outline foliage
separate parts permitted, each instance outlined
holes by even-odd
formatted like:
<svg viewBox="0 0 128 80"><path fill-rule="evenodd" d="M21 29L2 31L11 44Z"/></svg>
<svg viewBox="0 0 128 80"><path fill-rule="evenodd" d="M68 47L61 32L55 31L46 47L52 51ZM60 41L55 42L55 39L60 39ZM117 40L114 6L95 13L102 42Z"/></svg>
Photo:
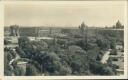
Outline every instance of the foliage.
<svg viewBox="0 0 128 80"><path fill-rule="evenodd" d="M117 50L116 49L112 49L110 52L110 55L117 55Z"/></svg>
<svg viewBox="0 0 128 80"><path fill-rule="evenodd" d="M110 41L102 36L100 36L98 37L96 42L99 48L103 50L109 49L110 47Z"/></svg>
<svg viewBox="0 0 128 80"><path fill-rule="evenodd" d="M12 51L11 49L7 48L4 49L5 53L5 63L4 67L5 69L4 73L7 75L25 75L30 76L41 75L43 74L48 76L49 75L115 75L116 73L115 68L116 70L117 66L113 65L110 59L107 64L103 64L100 62L104 54L104 50L105 51L109 49L113 49L112 50L110 54L116 54L117 52L115 48L116 44L116 42L124 44L123 43L123 38L122 40L123 31L119 31L118 34L116 31L103 29L88 29L88 28L83 22L79 27L79 29L63 29L61 30L62 34L65 34L66 33L68 37L63 39L64 38L57 38L53 36L54 38L54 40L46 40L36 41L38 40L33 41L29 40L30 39L26 36L22 37L21 36L18 40L19 47L16 47L16 52ZM17 67L16 63L15 65L14 63L14 68L13 72L11 67L9 64L10 60L13 60L11 59L16 57L15 53L16 54L17 54L22 58L19 60L23 60L22 59L28 62L26 68L26 72L22 72L25 70L20 67ZM26 32L25 35L28 33L29 33L28 37L29 36L31 35L29 34L33 32L33 34L31 36L36 36L34 32L36 32L32 30L30 30L30 33L29 32Z"/></svg>
<svg viewBox="0 0 128 80"><path fill-rule="evenodd" d="M113 71L111 70L113 69L108 66L102 64L102 63L94 61L93 60L90 64L90 68L91 72L92 72L96 75L114 75Z"/></svg>
<svg viewBox="0 0 128 80"><path fill-rule="evenodd" d="M26 68L26 76L34 76L38 74L38 71L34 65L28 64Z"/></svg>
<svg viewBox="0 0 128 80"><path fill-rule="evenodd" d="M4 45L7 45L11 43L9 40L5 39L4 40Z"/></svg>
<svg viewBox="0 0 128 80"><path fill-rule="evenodd" d="M25 58L26 54L25 53L20 47L16 47L16 50L18 54L19 54L21 58Z"/></svg>
<svg viewBox="0 0 128 80"><path fill-rule="evenodd" d="M14 70L14 74L17 76L21 76L26 75L23 73L25 73L23 69L23 68L16 66Z"/></svg>
<svg viewBox="0 0 128 80"><path fill-rule="evenodd" d="M26 44L27 46L30 41L27 37L20 37L18 40L19 47L20 46L23 50L23 48L27 48Z"/></svg>
<svg viewBox="0 0 128 80"><path fill-rule="evenodd" d="M97 58L100 52L100 49L97 47L93 49L87 51L87 56L88 60L94 60L94 62Z"/></svg>
<svg viewBox="0 0 128 80"><path fill-rule="evenodd" d="M69 65L71 66L72 70L72 74L78 75L85 74L89 74L85 72L88 70L88 62L84 62L87 61L87 56L86 51L83 50L78 46L71 45L73 46L69 46L69 53L68 54L70 62ZM77 55L77 56L76 57L76 55Z"/></svg>
<svg viewBox="0 0 128 80"><path fill-rule="evenodd" d="M61 33L70 33L70 29L61 29Z"/></svg>
<svg viewBox="0 0 128 80"><path fill-rule="evenodd" d="M10 52L5 52L4 55L4 74L7 76L11 76L12 74L12 69L9 64L9 60L10 61L12 57L11 58L11 54L8 53Z"/></svg>

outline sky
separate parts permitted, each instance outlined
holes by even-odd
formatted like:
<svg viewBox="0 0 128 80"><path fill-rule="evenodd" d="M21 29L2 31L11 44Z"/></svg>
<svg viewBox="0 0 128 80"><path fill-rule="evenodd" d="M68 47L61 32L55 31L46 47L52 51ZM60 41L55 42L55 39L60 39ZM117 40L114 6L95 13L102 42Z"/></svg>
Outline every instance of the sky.
<svg viewBox="0 0 128 80"><path fill-rule="evenodd" d="M100 3L94 2L96 3L89 2L89 3L80 1L82 2L76 3L64 3L58 2L57 4L53 3L44 3L46 2L39 4L11 4L5 5L4 16L5 27L6 26L12 25L16 24L22 26L58 26L69 27L67 26L78 27L83 21L86 25L91 26L96 26L100 27L107 26L111 26L115 24L119 19L122 24L124 23L124 3L122 2L115 1L114 3L112 2L108 2L104 1Z"/></svg>

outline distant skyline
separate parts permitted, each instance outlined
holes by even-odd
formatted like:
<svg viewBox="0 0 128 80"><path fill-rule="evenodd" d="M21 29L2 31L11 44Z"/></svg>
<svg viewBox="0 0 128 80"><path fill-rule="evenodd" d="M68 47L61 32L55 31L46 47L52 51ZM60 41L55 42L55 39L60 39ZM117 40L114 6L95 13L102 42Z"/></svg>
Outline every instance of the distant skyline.
<svg viewBox="0 0 128 80"><path fill-rule="evenodd" d="M78 27L83 21L86 25L91 26L95 26L99 27L110 26L115 25L118 20L124 25L124 20L125 16L124 15L125 12L124 7L126 7L122 5L124 5L124 2L117 1L113 2L108 1L110 2L103 1L100 3L93 5L90 3L85 3L85 4L82 2L78 4L69 4L71 3L65 4L61 4L59 3L55 5L53 4L47 4L43 3L40 5L31 5L33 4L28 5L24 4L16 5L11 4L5 5L5 16L4 14L5 20L5 26L13 25L16 24L22 26L61 26L70 27L68 26L74 27ZM107 4L109 3L109 5Z"/></svg>

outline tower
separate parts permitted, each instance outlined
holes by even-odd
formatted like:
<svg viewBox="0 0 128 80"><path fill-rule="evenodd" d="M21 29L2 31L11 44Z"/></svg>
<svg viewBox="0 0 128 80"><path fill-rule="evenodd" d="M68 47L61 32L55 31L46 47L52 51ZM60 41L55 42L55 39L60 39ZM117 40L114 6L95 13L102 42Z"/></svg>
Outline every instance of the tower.
<svg viewBox="0 0 128 80"><path fill-rule="evenodd" d="M19 36L19 26L17 25L11 25L10 28L10 36Z"/></svg>

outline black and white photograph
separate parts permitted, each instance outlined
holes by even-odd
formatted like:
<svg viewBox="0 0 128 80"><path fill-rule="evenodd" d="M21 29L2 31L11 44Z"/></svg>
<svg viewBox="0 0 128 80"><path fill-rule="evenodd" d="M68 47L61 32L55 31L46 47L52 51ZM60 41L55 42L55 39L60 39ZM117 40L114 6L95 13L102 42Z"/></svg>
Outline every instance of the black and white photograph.
<svg viewBox="0 0 128 80"><path fill-rule="evenodd" d="M126 21L125 12L126 8L125 1L95 1L89 2L85 1L64 3L60 2L47 2L47 1L41 4L5 4L4 7L4 65L4 76L120 76L124 75L125 70L124 69L124 61L125 61L124 57L125 53L124 49L125 45L124 38L124 31L127 26L125 26L125 19Z"/></svg>

